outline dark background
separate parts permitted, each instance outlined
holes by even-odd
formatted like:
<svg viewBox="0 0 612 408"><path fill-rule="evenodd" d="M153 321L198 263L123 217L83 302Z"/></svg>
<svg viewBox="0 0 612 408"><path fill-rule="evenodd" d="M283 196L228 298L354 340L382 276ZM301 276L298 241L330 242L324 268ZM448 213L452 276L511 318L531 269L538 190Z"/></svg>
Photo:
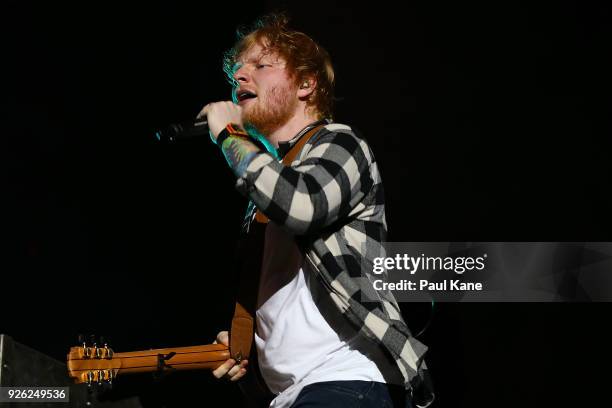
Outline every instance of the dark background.
<svg viewBox="0 0 612 408"><path fill-rule="evenodd" d="M610 134L610 6L595 3L569 2L377 2L218 2L41 2L5 0L2 5L2 132L0 154L3 208L0 229L5 240L1 261L0 332L63 361L78 332L108 335L116 351L209 343L228 323L232 309L232 251L246 202L233 188L233 175L209 140L195 140L171 146L155 145L152 130L193 117L205 103L230 97L221 69L221 53L233 44L235 27L280 6L292 13L295 27L310 34L331 53L337 72L337 120L359 128L374 148L385 184L391 241L611 241L610 161L607 140ZM424 335L438 396L437 407L573 406L594 403L605 396L605 380L610 363L609 304L445 304L437 304L432 325ZM236 388L204 373L175 376L155 385L148 377L123 381L117 392L140 394L148 406L210 405L215 400L231 406L241 403ZM429 319L428 305L403 304L404 315L415 332Z"/></svg>

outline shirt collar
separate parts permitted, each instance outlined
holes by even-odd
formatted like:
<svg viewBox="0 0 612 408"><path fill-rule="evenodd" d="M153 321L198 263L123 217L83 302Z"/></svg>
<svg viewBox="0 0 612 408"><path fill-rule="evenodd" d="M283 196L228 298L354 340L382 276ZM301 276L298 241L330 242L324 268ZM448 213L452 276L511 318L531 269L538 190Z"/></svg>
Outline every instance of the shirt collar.
<svg viewBox="0 0 612 408"><path fill-rule="evenodd" d="M279 146L277 152L278 157L282 159L287 153L300 139L304 135L313 128L322 124L328 124L332 121L328 119L322 119L308 125L299 132L298 134L288 141L279 142Z"/></svg>

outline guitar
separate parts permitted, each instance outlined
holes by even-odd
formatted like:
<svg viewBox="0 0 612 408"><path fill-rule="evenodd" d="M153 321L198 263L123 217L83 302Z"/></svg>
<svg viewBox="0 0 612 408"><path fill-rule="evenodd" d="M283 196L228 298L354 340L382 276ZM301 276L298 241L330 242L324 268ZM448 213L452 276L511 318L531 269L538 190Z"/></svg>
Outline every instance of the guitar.
<svg viewBox="0 0 612 408"><path fill-rule="evenodd" d="M94 344L88 347L84 342L82 346L71 347L67 357L68 375L77 383L97 384L110 383L119 375L123 374L156 372L160 374L176 370L196 370L209 369L214 370L230 358L228 347L222 344L213 344L185 347L168 348L116 353L105 344L103 348Z"/></svg>

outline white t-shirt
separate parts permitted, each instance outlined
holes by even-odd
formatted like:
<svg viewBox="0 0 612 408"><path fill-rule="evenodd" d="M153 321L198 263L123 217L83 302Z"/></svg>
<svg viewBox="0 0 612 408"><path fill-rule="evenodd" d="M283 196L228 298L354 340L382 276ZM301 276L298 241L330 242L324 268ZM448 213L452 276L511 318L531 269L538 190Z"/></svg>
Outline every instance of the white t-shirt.
<svg viewBox="0 0 612 408"><path fill-rule="evenodd" d="M276 408L290 407L303 387L314 382L349 380L374 381L401 384L401 376L379 347L354 331L336 308L305 263L292 237L271 222L266 229L266 237L259 291L255 339L261 373L270 390L277 395L270 406Z"/></svg>

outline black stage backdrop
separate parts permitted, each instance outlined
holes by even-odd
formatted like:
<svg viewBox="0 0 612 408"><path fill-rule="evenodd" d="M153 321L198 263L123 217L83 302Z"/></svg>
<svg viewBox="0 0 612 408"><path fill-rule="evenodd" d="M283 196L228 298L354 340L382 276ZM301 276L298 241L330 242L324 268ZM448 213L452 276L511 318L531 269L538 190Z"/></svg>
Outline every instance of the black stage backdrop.
<svg viewBox="0 0 612 408"><path fill-rule="evenodd" d="M60 2L4 1L2 5L2 135L0 149L3 212L1 228L4 241L1 261L0 332L61 360L80 332L109 336L116 351L209 343L228 323L232 309L233 274L230 267L235 240L246 202L233 188L233 175L209 140L195 140L171 146L156 145L151 130L193 117L206 102L228 99L229 89L221 70L221 53L233 43L235 27L279 6L290 11L296 27L310 34L331 52L337 72L337 121L352 124L369 139L381 167L386 190L391 241L582 241L611 240L610 161L607 140L610 134L610 6L577 2L366 2L218 2ZM603 399L610 361L609 304L442 304L437 305L432 325L424 336L438 394L437 407L571 406ZM214 382L208 373L176 376L154 386L148 377L123 382L118 392L141 394L147 406L211 405L214 400L239 407L240 397L231 384ZM402 309L412 329L417 332L429 318L428 305L403 304Z"/></svg>

